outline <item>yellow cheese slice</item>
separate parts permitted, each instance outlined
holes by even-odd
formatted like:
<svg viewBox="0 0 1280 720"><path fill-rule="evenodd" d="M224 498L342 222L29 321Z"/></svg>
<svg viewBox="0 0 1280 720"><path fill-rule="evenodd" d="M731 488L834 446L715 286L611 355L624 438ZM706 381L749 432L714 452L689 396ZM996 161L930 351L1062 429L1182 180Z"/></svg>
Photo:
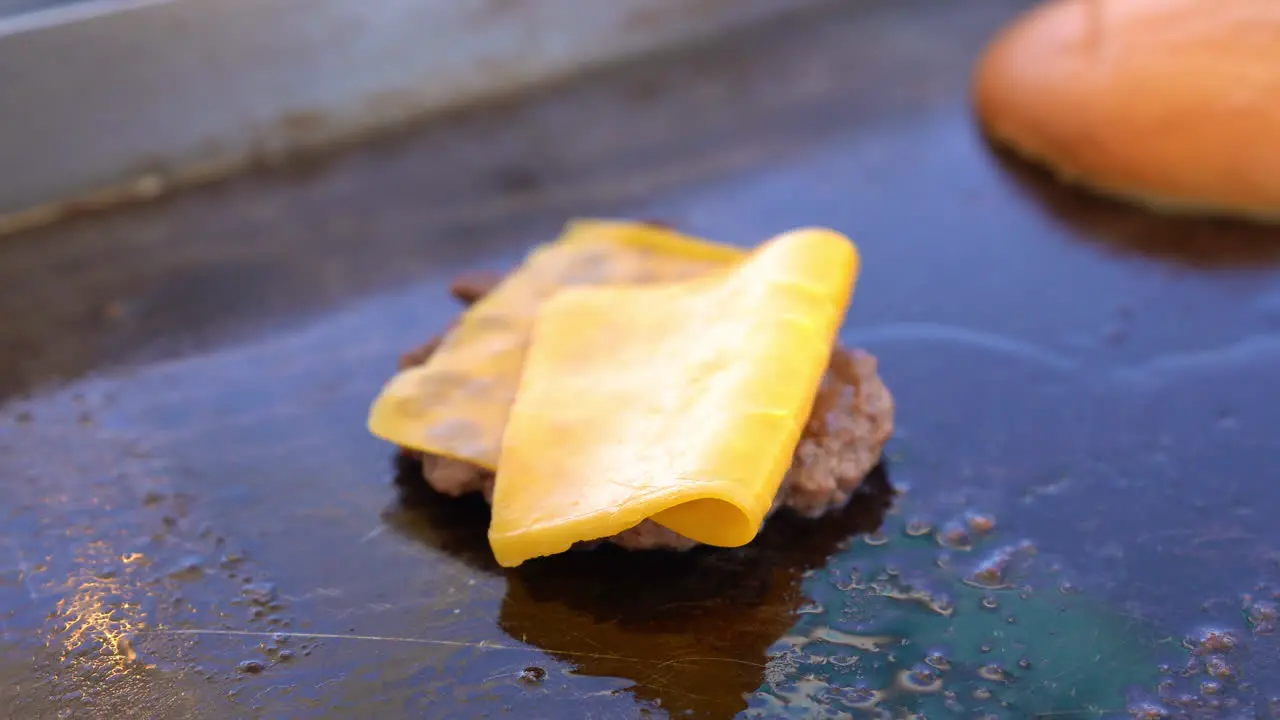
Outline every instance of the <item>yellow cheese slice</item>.
<svg viewBox="0 0 1280 720"><path fill-rule="evenodd" d="M400 372L387 383L371 407L367 424L372 434L401 446L461 460L489 469L496 468L501 438L516 391L535 317L542 302L566 286L581 284L637 283L682 280L729 267L747 255L742 249L700 240L646 223L603 220L579 220L569 223L558 240L537 249L491 293L468 309L425 364Z"/></svg>
<svg viewBox="0 0 1280 720"><path fill-rule="evenodd" d="M682 282L642 286L601 286L565 289L541 305L518 390L509 415L498 464L489 539L499 564L512 567L535 557L563 552L576 542L612 536L649 518L691 539L715 546L741 546L755 538L792 460L850 300L859 265L856 249L846 237L829 230L805 229L779 235L729 270Z"/></svg>

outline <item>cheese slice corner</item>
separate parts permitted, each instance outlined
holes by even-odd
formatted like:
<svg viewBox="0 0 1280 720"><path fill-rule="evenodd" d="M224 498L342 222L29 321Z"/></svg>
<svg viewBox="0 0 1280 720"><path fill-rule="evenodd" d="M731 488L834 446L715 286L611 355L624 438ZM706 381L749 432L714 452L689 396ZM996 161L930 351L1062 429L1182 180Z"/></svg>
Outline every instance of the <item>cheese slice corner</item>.
<svg viewBox="0 0 1280 720"><path fill-rule="evenodd" d="M501 443L489 537L496 558L504 567L567 550L575 543L614 535L649 519L703 544L731 547L747 544L757 535L792 460L848 306L859 269L857 249L844 235L826 229L801 229L779 235L730 268L689 280L651 285L577 287L557 293L541 304Z"/></svg>

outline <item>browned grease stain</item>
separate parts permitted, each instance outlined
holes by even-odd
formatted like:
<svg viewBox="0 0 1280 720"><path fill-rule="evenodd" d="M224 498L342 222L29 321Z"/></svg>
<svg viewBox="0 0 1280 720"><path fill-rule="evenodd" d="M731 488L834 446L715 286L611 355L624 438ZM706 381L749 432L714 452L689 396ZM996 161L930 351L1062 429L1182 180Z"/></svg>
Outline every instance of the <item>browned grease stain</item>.
<svg viewBox="0 0 1280 720"><path fill-rule="evenodd" d="M1071 228L1077 237L1120 255L1155 258L1188 267L1221 269L1263 267L1280 262L1280 226L1232 218L1162 214L1098 195L1084 189L1067 188L1049 172L1001 148L991 146L992 152L1021 192L1044 207L1057 221Z"/></svg>
<svg viewBox="0 0 1280 720"><path fill-rule="evenodd" d="M784 512L770 519L755 543L730 551L704 548L682 553L624 551L611 547L541 559L514 570L504 570L495 563L487 542L488 507L478 495L455 500L432 491L422 480L418 461L397 457L399 500L384 517L396 534L447 552L480 574L504 577L507 584L496 619L498 628L512 640L528 645L565 664L575 676L625 680L626 689L643 707L660 708L673 716L726 717L745 708L744 696L758 688L768 657L767 650L787 631L805 600L799 583L859 534L878 530L895 495L884 466L877 467L845 509L814 521ZM516 662L506 657L494 666Z"/></svg>
<svg viewBox="0 0 1280 720"><path fill-rule="evenodd" d="M793 624L795 611L805 601L798 585L805 573L819 570L843 540L879 529L893 494L883 467L876 469L845 511L821 520L806 520L784 513L770 520L753 546L736 552L697 550L676 557L656 552L623 558L621 550L562 556L510 576L498 624L510 636L545 648L584 675L634 679L633 694L642 701L656 702L675 717L688 710L698 717L715 717L746 708L733 700L758 688L768 657L766 650Z"/></svg>

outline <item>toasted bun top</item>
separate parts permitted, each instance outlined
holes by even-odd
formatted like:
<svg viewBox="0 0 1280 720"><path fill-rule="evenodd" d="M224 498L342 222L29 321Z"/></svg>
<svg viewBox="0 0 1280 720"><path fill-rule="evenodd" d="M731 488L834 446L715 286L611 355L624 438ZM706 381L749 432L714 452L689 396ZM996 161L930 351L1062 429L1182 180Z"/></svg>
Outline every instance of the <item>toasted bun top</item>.
<svg viewBox="0 0 1280 720"><path fill-rule="evenodd" d="M973 90L978 116L990 135L1069 179L1115 195L1166 209L1234 214L1280 219L1280 0L1050 0L1015 20L990 44L977 66Z"/></svg>

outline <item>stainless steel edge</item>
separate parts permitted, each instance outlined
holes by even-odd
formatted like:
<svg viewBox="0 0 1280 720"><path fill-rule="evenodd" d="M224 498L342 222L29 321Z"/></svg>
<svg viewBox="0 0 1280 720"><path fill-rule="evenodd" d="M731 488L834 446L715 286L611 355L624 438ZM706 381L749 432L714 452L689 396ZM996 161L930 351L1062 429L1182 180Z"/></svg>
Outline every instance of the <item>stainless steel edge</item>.
<svg viewBox="0 0 1280 720"><path fill-rule="evenodd" d="M418 116L555 78L594 65L654 51L818 2L812 0L440 0L102 0L0 20L0 217L121 187L144 195L161 189L165 178L228 169L256 155L333 142Z"/></svg>

